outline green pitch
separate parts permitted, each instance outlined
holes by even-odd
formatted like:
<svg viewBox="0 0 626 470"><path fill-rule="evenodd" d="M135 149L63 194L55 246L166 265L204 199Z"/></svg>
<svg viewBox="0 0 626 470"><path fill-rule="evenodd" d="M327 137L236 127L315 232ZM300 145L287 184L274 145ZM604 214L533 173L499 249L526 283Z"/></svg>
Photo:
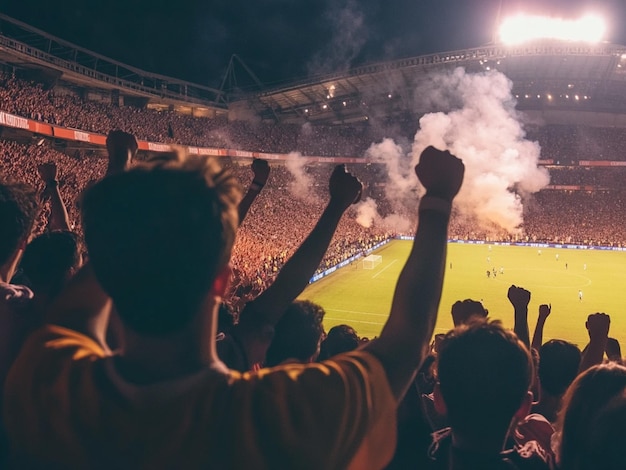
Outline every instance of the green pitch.
<svg viewBox="0 0 626 470"><path fill-rule="evenodd" d="M584 347L588 340L585 322L588 313L603 312L611 315L610 336L618 339L622 347L626 349L626 252L543 248L540 255L537 248L525 247L449 244L443 293L435 333L444 332L453 327L449 309L455 301L470 298L482 301L493 319L500 319L506 326L513 327L513 310L506 296L511 283L531 291L529 326L531 338L536 324L538 307L543 303L552 303L552 312L545 325L544 341L554 338L565 339ZM378 335L388 315L396 281L409 253L412 241L393 241L375 253L382 256L382 263L373 269L364 269L360 260L309 286L300 297L322 304L326 311L325 326L327 330L334 325L345 323L354 327L360 335L371 337ZM498 276L487 277L486 272L495 268ZM579 290L583 298L579 301Z"/></svg>

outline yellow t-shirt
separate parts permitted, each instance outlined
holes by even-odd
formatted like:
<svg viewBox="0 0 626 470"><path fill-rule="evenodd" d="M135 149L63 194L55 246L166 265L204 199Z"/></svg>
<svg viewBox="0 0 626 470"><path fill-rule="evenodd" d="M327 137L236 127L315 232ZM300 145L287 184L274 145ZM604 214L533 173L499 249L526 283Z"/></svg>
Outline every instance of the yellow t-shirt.
<svg viewBox="0 0 626 470"><path fill-rule="evenodd" d="M48 325L34 333L26 343L10 373L5 391L5 422L15 453L38 462L51 462L74 468L130 468L307 469L382 468L393 455L396 439L396 403L380 362L368 352L357 351L339 356L320 364L288 365L242 374L235 372L226 375L207 370L177 381L144 386L131 385L116 374L113 362L95 342L77 332L56 326Z"/></svg>

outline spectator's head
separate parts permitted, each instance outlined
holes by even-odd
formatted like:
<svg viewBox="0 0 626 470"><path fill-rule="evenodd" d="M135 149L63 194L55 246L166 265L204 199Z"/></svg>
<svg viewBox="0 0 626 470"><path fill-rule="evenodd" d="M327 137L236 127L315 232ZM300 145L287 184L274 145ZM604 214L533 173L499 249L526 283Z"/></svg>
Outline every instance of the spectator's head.
<svg viewBox="0 0 626 470"><path fill-rule="evenodd" d="M351 327L347 325L337 325L330 329L321 345L319 360L326 360L338 354L354 350L359 347L360 342L356 331Z"/></svg>
<svg viewBox="0 0 626 470"><path fill-rule="evenodd" d="M453 321L455 327L469 323L474 318L487 318L488 312L484 307L481 302L470 299L466 299L462 301L458 301L454 303L451 310Z"/></svg>
<svg viewBox="0 0 626 470"><path fill-rule="evenodd" d="M0 182L0 267L16 263L18 252L25 247L31 232L37 214L38 208L36 193L31 187L23 184ZM9 272L9 277L13 273Z"/></svg>
<svg viewBox="0 0 626 470"><path fill-rule="evenodd" d="M598 469L609 470L621 470L626 469L626 453L623 448L624 438L626 434L626 388L605 406L594 420L590 427L594 431L589 433L589 437L580 470L594 470Z"/></svg>
<svg viewBox="0 0 626 470"><path fill-rule="evenodd" d="M211 159L178 156L174 158L140 165L127 172L109 176L88 190L83 201L83 219L85 239L94 271L102 286L113 300L123 323L137 334L151 336L165 336L183 329L201 311L204 301L221 297L227 285L229 271L228 265L237 227L237 209L240 193L236 179Z"/></svg>
<svg viewBox="0 0 626 470"><path fill-rule="evenodd" d="M626 385L626 367L621 366L614 363L609 363L592 367L580 374L569 387L564 396L561 410L556 425L557 436L560 440L558 454L561 468L574 469L579 468L584 452L584 446L593 428L591 427L592 421L598 413L611 399L620 394Z"/></svg>
<svg viewBox="0 0 626 470"><path fill-rule="evenodd" d="M276 325L273 339L266 355L266 365L271 367L288 360L304 363L314 361L319 353L320 343L324 332L322 323L325 312L321 306L309 301L294 301L289 307Z"/></svg>
<svg viewBox="0 0 626 470"><path fill-rule="evenodd" d="M67 282L80 266L81 257L77 234L69 231L46 232L35 238L27 245L20 263L23 274L36 295L44 295L51 299L59 293Z"/></svg>
<svg viewBox="0 0 626 470"><path fill-rule="evenodd" d="M561 340L553 339L541 346L539 353L539 359L538 374L542 391L556 397L562 396L578 374L581 358L581 352L577 346L571 343Z"/></svg>
<svg viewBox="0 0 626 470"><path fill-rule="evenodd" d="M446 415L451 426L453 433L472 445L482 442L500 442L501 446L514 419L522 419L528 412L533 398L529 391L533 373L532 359L528 350L513 332L503 328L499 322L482 320L457 327L446 335L440 346L437 362L437 373L439 384L435 388L435 403L439 412Z"/></svg>

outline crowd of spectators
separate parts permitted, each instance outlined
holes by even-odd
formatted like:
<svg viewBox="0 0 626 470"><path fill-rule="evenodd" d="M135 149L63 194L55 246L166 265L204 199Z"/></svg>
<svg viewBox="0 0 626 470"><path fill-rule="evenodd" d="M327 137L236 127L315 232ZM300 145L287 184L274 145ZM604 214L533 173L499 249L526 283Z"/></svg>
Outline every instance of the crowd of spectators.
<svg viewBox="0 0 626 470"><path fill-rule="evenodd" d="M597 189L620 190L622 187L624 179L626 176L626 167L609 166L605 167L566 167L550 166L551 185L557 185L590 187Z"/></svg>
<svg viewBox="0 0 626 470"><path fill-rule="evenodd" d="M590 314L586 323L590 341L584 349L558 339L543 342L543 330L553 308L542 303L532 338L528 321L531 292L514 285L507 292L515 320L513 332L502 327L477 300L461 300L452 307L453 331L432 338L443 280L447 237L626 246L626 238L615 221L626 219L626 201L619 168L553 169L553 184L586 186L586 190L543 190L526 203L522 231L517 235L487 233L467 219L452 216L452 202L463 180L464 165L451 154L428 147L415 170L427 193L415 203L418 214L399 214L411 221L416 240L396 287L389 318L379 338L368 340L346 324L324 333L322 306L295 300L313 275L398 234L376 225L366 228L358 224L353 203L369 191L381 195L377 165L356 165L348 170L321 163L298 171L305 173L305 184L284 163L221 159L225 171L200 157L165 154L155 160L138 154L134 136L115 130L107 138L107 157L57 151L44 142L39 145L0 140L0 375L4 426L0 426L0 466L10 468L363 468L614 470L626 468L624 453L617 450L625 434L626 373L619 343L610 336L610 315ZM298 148L314 154L350 153L371 141L364 128L285 127L228 122L81 101L8 76L0 76L0 109L31 118L96 132L122 127L150 140L271 151ZM618 151L621 134L609 130L579 134L590 152L596 139L614 139L608 148ZM382 200L378 208L385 214L393 209Z"/></svg>
<svg viewBox="0 0 626 470"><path fill-rule="evenodd" d="M324 308L311 302L295 301L336 237L344 243L330 250L329 264L390 235L359 230L350 211L364 189L361 181L342 167L315 167L310 174L326 180L304 199L291 191L288 169L257 160L251 166L229 161L225 172L213 161L171 153L146 162L137 162L137 143L132 136L116 130L107 138L108 159L75 159L45 147L3 142L0 191L0 335L0 377L4 390L0 457L3 468L201 468L372 468L592 470L624 468L624 455L613 447L623 439L626 374L619 343L610 337L610 315L595 312L586 319L589 341L584 349L558 339L544 342L543 331L553 307L542 303L531 339L528 308L532 292L514 285L507 292L515 322L512 332L493 319L480 301L468 299L454 303L451 313L455 328L431 341L442 287L447 237L453 199L461 185L465 167L455 156L428 147L415 170L427 193L420 199L414 245L396 286L389 319L379 338L364 340L347 324L323 332ZM229 321L227 281L231 265L239 278L258 267L259 288L244 298L240 318ZM82 268L79 241L62 206L89 185L79 200L87 263ZM563 192L545 191L537 205L564 204L549 198ZM39 205L49 199L51 208L41 216ZM248 191L240 199L238 177Z"/></svg>
<svg viewBox="0 0 626 470"><path fill-rule="evenodd" d="M276 153L286 153L297 151L310 156L362 156L371 143L374 136L367 126L323 126L258 123L239 121L230 122L224 117L211 118L195 117L165 110L143 109L131 106L117 106L112 104L81 99L76 95L65 93L56 93L50 89L45 89L42 84L23 80L6 73L0 73L0 110L13 114L57 125L105 135L111 129L125 129L143 140L164 143L174 143L195 146Z"/></svg>
<svg viewBox="0 0 626 470"><path fill-rule="evenodd" d="M52 89L46 89L43 84L20 79L8 73L0 73L0 110L40 121L96 133L105 134L111 129L125 129L141 139L156 142L273 153L288 153L296 151L308 156L341 156L362 157L371 144L395 132L407 138L415 134L418 126L416 120L408 120L398 132L397 123L377 122L376 126L355 124L343 126L278 124L264 122L230 121L225 117L210 118L196 117L171 111L144 109L132 106L119 106L99 101L86 100L68 92L57 93ZM539 127L529 126L528 139L538 141L542 149L542 158L552 160L561 165L575 165L580 160L624 160L623 149L626 142L626 130L619 128L560 125L549 125Z"/></svg>
<svg viewBox="0 0 626 470"><path fill-rule="evenodd" d="M249 219L252 223L244 223L239 233L233 256L234 279L231 298L233 306L237 307L269 286L284 264L314 225L316 219L323 210L325 186L315 187L307 194L315 196L305 200L297 197L288 189L292 174L282 165L274 165L269 183L250 211ZM37 166L52 160L57 165L59 173L59 189L67 205L71 226L81 234L79 211L79 196L84 188L104 175L106 171L106 159L97 157L69 156L46 145L28 145L0 139L0 172L42 190L44 185L37 173ZM364 252L390 236L387 231L375 228L365 229L357 223L353 217L345 217L340 223L337 233L317 271L323 271L350 257ZM252 176L248 161L240 162L224 161L225 165L232 169L237 178L246 186ZM39 221L34 233L41 233L47 224L49 209L46 205ZM315 170L315 177L328 179L332 165L323 165ZM286 230L275 230L281 226Z"/></svg>
<svg viewBox="0 0 626 470"><path fill-rule="evenodd" d="M528 133L527 138L538 141L541 147L543 159L551 159L562 165L575 164L580 160L600 160L621 161L625 159L623 149L626 142L626 130L618 127L599 127L568 125L546 125L531 129Z"/></svg>
<svg viewBox="0 0 626 470"><path fill-rule="evenodd" d="M482 231L476 224L455 218L451 220L450 233L452 238L584 244L610 246L626 246L625 234L615 222L615 217L626 217L626 201L619 187L620 176L624 172L617 168L594 168L577 171L569 180L563 180L564 169L552 169L551 175L557 174L555 184L576 184L591 186L599 182L601 188L611 187L614 191L570 191L548 190L541 192L525 205L523 231L515 235ZM268 287L304 237L311 229L324 206L324 185L313 186L307 190L305 199L289 188L294 177L284 164L272 164L270 180L250 210L248 222L244 222L239 232L232 262L235 273L231 301L236 311L248 300ZM80 154L69 156L46 145L22 144L0 139L0 171L41 190L43 183L37 175L37 166L48 161L55 162L59 170L59 188L67 206L71 226L80 233L78 196L86 186L102 177L106 170L106 159L98 156L87 157ZM365 252L391 236L401 235L382 227L365 228L356 222L356 211L349 209L348 216L342 219L335 236L316 272L322 272L348 258ZM248 161L233 161L225 159L224 164L231 169L244 186L253 178ZM377 189L372 181L379 173L375 165L353 165L352 169L359 178ZM325 181L330 173L333 165L317 164L307 170L312 181ZM40 234L46 225L49 209L46 205L35 232ZM379 198L379 209L383 212L386 206ZM289 226L288 231L275 229ZM606 176L614 173L618 175L613 178Z"/></svg>

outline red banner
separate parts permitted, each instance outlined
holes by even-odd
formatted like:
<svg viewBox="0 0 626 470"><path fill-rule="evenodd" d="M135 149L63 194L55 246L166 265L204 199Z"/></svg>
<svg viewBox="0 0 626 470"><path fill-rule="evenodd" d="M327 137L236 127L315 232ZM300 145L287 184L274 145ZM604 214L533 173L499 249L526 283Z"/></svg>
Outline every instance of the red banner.
<svg viewBox="0 0 626 470"><path fill-rule="evenodd" d="M51 125L0 111L0 126L22 129L35 133L73 141L84 142L101 146L106 146L106 136L88 132ZM267 153L229 149L216 148L186 147L190 154L220 157L251 158L259 158L278 161L291 159L290 154ZM306 157L302 158L308 162L315 163L360 164L370 163L366 158L346 157L324 157L314 156ZM166 152L171 151L174 145L144 141L138 141L139 150L155 152ZM626 167L626 161L588 161L580 160L578 166L605 167ZM548 159L537 162L541 165L553 165L555 160ZM575 189L566 187L558 189Z"/></svg>
<svg viewBox="0 0 626 470"><path fill-rule="evenodd" d="M61 127L53 126L53 133L54 137L66 140L77 141L89 143L102 146L106 145L106 136L103 135L90 133L77 130L69 129Z"/></svg>
<svg viewBox="0 0 626 470"><path fill-rule="evenodd" d="M27 130L36 133L51 136L52 134L52 127L48 124L35 121L3 112L0 111L0 126L3 126Z"/></svg>

